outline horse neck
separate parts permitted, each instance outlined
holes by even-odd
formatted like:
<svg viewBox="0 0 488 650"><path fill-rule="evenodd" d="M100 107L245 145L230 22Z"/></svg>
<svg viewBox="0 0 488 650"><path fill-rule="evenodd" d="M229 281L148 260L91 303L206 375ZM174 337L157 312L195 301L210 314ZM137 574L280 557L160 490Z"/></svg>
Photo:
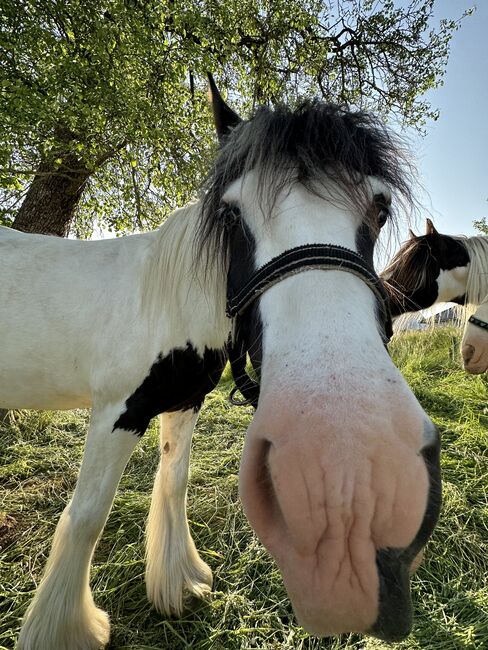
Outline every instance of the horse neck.
<svg viewBox="0 0 488 650"><path fill-rule="evenodd" d="M157 328L163 313L166 322L172 313L171 321L175 326L199 328L204 337L209 339L209 346L214 345L223 338L225 342L230 327L228 319L225 314L226 277L215 260L207 260L207 251L203 250L196 254L195 237L198 228L201 210L200 201L175 211L158 230L146 257L142 285L142 311L148 317L151 329Z"/></svg>
<svg viewBox="0 0 488 650"><path fill-rule="evenodd" d="M477 306L488 299L488 237L480 236L466 238L461 240L468 253L470 260L467 279L466 294L466 305Z"/></svg>

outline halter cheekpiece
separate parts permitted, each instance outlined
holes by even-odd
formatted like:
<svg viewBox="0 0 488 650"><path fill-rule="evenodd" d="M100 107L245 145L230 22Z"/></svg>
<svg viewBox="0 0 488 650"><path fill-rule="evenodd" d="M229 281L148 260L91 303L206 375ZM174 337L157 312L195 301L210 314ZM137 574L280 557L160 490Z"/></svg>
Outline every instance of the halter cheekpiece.
<svg viewBox="0 0 488 650"><path fill-rule="evenodd" d="M252 303L267 290L282 280L307 270L337 270L346 271L355 275L365 282L377 297L381 312L381 319L384 326L386 342L392 337L392 324L388 297L382 282L374 270L361 255L345 247L329 244L305 244L285 251L264 265L244 280L240 287L233 289L228 285L226 314L230 318L242 318ZM246 365L247 346L238 338L228 345L229 359L236 387L232 391L230 397L232 403L238 405L252 404L256 409L259 396L259 383L249 377L245 369ZM243 401L236 400L234 396L238 389L244 397Z"/></svg>

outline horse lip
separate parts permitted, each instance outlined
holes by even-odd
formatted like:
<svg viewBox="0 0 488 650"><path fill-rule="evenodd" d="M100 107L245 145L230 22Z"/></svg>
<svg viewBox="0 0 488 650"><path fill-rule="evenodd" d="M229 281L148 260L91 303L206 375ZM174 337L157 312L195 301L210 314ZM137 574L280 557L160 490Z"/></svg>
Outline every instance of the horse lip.
<svg viewBox="0 0 488 650"><path fill-rule="evenodd" d="M376 559L380 586L379 593L379 612L377 620L367 633L387 642L396 642L405 639L409 634L412 628L413 616L410 589L410 566L417 554L425 545L434 530L439 515L441 502L440 461L440 438L436 427L434 427L435 437L431 444L425 447L421 453L424 458L429 475L429 499L423 521L415 539L407 549L378 549Z"/></svg>
<svg viewBox="0 0 488 650"><path fill-rule="evenodd" d="M379 592L379 612L377 620L367 633L387 642L397 642L403 640L411 633L413 617L410 590L410 579L408 555L396 549L379 549L377 553L377 563L380 587Z"/></svg>
<svg viewBox="0 0 488 650"><path fill-rule="evenodd" d="M472 366L471 367L469 363L465 364L467 363L464 364L464 369L471 374L476 375L482 374L486 371L487 367L483 365L481 366Z"/></svg>

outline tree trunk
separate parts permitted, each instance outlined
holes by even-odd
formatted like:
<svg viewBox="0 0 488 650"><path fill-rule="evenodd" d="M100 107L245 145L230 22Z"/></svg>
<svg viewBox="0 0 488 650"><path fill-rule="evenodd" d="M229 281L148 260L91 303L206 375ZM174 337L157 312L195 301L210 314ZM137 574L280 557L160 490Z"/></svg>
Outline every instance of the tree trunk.
<svg viewBox="0 0 488 650"><path fill-rule="evenodd" d="M42 162L12 225L15 229L26 232L53 235L64 237L68 234L70 225L74 217L77 206L82 196L86 182L90 175L90 171L72 154L58 156L64 161L57 169L54 160Z"/></svg>

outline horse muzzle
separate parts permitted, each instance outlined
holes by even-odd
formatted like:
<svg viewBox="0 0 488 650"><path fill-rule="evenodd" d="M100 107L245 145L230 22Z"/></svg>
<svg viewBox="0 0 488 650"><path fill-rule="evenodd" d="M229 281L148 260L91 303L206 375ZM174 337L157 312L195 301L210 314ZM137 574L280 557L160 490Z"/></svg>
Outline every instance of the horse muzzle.
<svg viewBox="0 0 488 650"><path fill-rule="evenodd" d="M352 632L371 634L387 641L401 640L410 632L412 612L409 584L411 567L434 528L440 506L439 447L437 433L427 454L422 448L425 416L410 417L410 425L418 429L419 435L406 438L384 429L386 418L362 417L361 413L315 409L290 410L290 405L299 403L300 396L279 399L266 391L262 396L254 419L247 433L240 474L240 492L245 512L257 535L277 562L298 621L310 633L320 637Z"/></svg>

